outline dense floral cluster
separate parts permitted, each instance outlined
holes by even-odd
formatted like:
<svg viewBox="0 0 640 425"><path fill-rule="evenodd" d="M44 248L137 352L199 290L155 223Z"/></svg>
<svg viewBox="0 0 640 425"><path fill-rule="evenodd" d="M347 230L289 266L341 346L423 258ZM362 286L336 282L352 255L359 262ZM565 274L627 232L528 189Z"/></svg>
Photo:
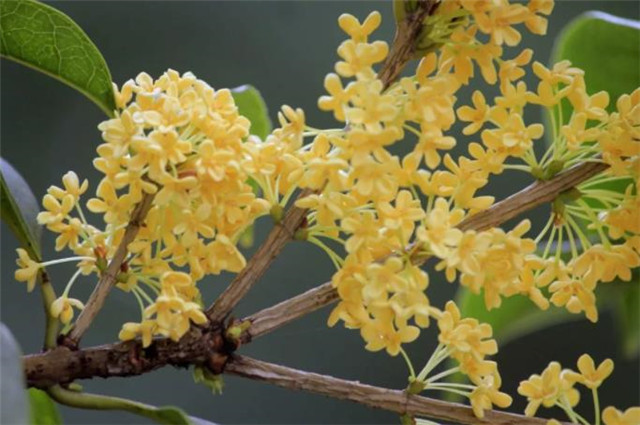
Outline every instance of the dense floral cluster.
<svg viewBox="0 0 640 425"><path fill-rule="evenodd" d="M579 423L588 424L588 422L572 409L580 402L580 393L575 387L578 383L591 390L596 414L596 423L600 423L601 416L605 425L631 425L640 423L640 407L633 407L622 412L611 406L607 407L600 412L598 396L598 389L606 378L612 373L614 365L610 359L605 359L597 368L593 360L589 355L585 354L579 358L577 363L578 371L563 369L558 362L551 362L541 375L534 374L529 379L521 382L517 392L528 398L528 403L524 413L528 416L533 416L541 406L546 408L557 407L561 408L573 423ZM556 425L560 423L556 420L550 420L548 425Z"/></svg>
<svg viewBox="0 0 640 425"><path fill-rule="evenodd" d="M89 186L71 171L63 177L63 188L52 186L44 198L39 222L58 235L56 249L70 248L76 256L38 264L20 249L16 279L27 282L31 291L40 267L66 261L77 261L78 269L50 311L64 323L71 324L74 308L84 308L81 302L67 296L79 274L102 274L123 239L132 214L148 199L153 199L140 232L127 247L128 255L117 277L119 289L132 293L140 303L142 319L124 325L119 337L125 341L140 336L146 347L157 334L177 340L194 324L206 323L196 283L206 275L241 271L247 262L236 246L242 234L260 215L271 214L277 221L295 192L304 188L312 193L296 201L296 206L309 210L304 231L297 236L324 249L337 269L332 281L341 299L327 321L359 330L368 350L404 355L410 365L413 390L447 390L468 397L478 418L494 405L507 408L512 398L499 391L501 380L496 363L486 358L498 352L490 325L463 317L453 301L441 309L431 305L426 292L430 277L420 266L428 257L437 259L436 269L483 298L488 309L500 307L504 297L525 296L543 310L555 305L597 321L595 286L616 279L631 280L631 270L640 265L640 203L637 184L640 165L640 89L617 100L615 112L609 113L607 93L587 94L583 72L565 61L548 68L532 60L533 52L525 48L508 60L503 51L520 43L519 24L536 34L544 34L553 0L531 0L527 5L501 0L443 0L424 23L433 46L421 59L414 74L395 82L383 81L374 68L390 53L386 42L368 40L382 19L375 11L362 22L350 15L341 15L339 25L350 37L338 47L339 62L324 81L328 94L319 98L319 106L342 123L339 128L319 130L306 125L304 111L284 106L278 116L280 126L263 140L249 134L250 122L239 114L229 90L215 90L189 73L181 75L171 69L155 81L144 72L117 91L118 116L99 125L104 141L93 165L104 175L86 209L103 216L105 228L94 227L86 221L80 199ZM535 239L526 236L532 224L524 219L512 229L464 230L457 228L465 219L491 207L495 198L479 194L493 176L510 170L523 171L542 181L584 160L605 162L610 168L554 200L548 222ZM575 382L594 389L613 370L609 360L595 370L591 358L580 358L579 372L562 371L557 363L521 384L519 392L530 400L526 413L532 416L540 406L560 406L569 413L578 400ZM414 341L432 321L437 321L439 346L417 375L401 345ZM470 105L457 106L457 92L471 81L477 68L487 84L498 85L499 94L492 99L475 90ZM548 112L550 127L524 121L525 108L532 105ZM457 159L449 153L457 144L451 129L463 121L463 134L478 139L465 144ZM607 425L622 423L637 411L620 412L610 407L602 413ZM439 380L458 371L464 373L472 383L446 383ZM552 142L541 158L533 151L546 131ZM430 375L447 358L456 359L456 368ZM539 81L534 91L522 79L530 69ZM624 187L623 191L609 189L611 181ZM409 138L409 147L395 145Z"/></svg>

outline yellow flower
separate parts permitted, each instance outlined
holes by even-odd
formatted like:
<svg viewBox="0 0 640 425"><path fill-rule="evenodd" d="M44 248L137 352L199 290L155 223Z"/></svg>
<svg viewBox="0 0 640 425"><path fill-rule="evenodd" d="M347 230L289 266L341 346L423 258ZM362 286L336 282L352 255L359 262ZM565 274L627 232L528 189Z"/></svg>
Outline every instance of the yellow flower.
<svg viewBox="0 0 640 425"><path fill-rule="evenodd" d="M75 202L73 196L69 195L64 195L61 200L61 202L54 196L50 194L46 194L43 198L42 203L46 211L40 212L37 217L38 224L46 224L48 228L55 229L62 221L66 219L73 208Z"/></svg>
<svg viewBox="0 0 640 425"><path fill-rule="evenodd" d="M551 362L547 368L539 375L534 374L527 380L521 382L518 388L518 393L528 398L528 403L525 409L525 415L530 417L534 416L540 405L548 408L554 406L557 401L565 397L571 406L575 406L579 399L579 394L577 390L573 388L573 381L567 378L566 371L562 371L561 366L558 362Z"/></svg>
<svg viewBox="0 0 640 425"><path fill-rule="evenodd" d="M509 407L512 402L512 398L507 394L499 391L501 384L501 379L499 373L494 373L494 374L486 376L476 383L477 387L474 389L469 397L474 414L479 418L484 418L484 410L491 410L494 405L503 408Z"/></svg>
<svg viewBox="0 0 640 425"><path fill-rule="evenodd" d="M379 216L383 219L384 225L390 229L402 229L404 235L408 236L412 234L416 221L420 220L425 216L425 212L421 207L419 199L414 199L410 191L403 190L398 193L393 206L388 202L383 202L378 205Z"/></svg>
<svg viewBox="0 0 640 425"><path fill-rule="evenodd" d="M55 231L60 234L56 239L55 250L60 251L68 245L72 249L77 248L79 244L79 238L85 230L83 223L78 218L70 218L67 224L61 223L57 226Z"/></svg>
<svg viewBox="0 0 640 425"><path fill-rule="evenodd" d="M612 373L614 366L612 359L605 359L596 369L593 358L587 354L583 354L578 360L577 364L580 374L572 371L567 374L567 377L586 386L591 389L595 389L599 387L606 378Z"/></svg>
<svg viewBox="0 0 640 425"><path fill-rule="evenodd" d="M14 276L17 281L27 282L27 289L29 293L34 289L40 267L40 264L30 258L28 253L23 248L17 248L17 253L19 258L15 261L19 269L15 271Z"/></svg>
<svg viewBox="0 0 640 425"><path fill-rule="evenodd" d="M640 424L640 407L633 407L629 408L623 412L618 410L611 405L603 410L602 414L602 418L605 425L636 425Z"/></svg>
<svg viewBox="0 0 640 425"><path fill-rule="evenodd" d="M437 198L433 208L427 215L424 221L424 226L418 228L417 235L420 241L427 243L431 251L440 258L446 258L459 242L462 236L462 232L454 227L464 218L464 211L460 209L456 209L450 210L448 203L444 198Z"/></svg>
<svg viewBox="0 0 640 425"><path fill-rule="evenodd" d="M377 11L372 11L367 17L361 25L353 15L345 14L340 15L338 22L341 29L345 32L356 42L366 42L369 35L378 28L381 22L381 14Z"/></svg>
<svg viewBox="0 0 640 425"><path fill-rule="evenodd" d="M520 157L531 148L533 144L533 140L538 139L543 135L544 129L541 124L533 124L526 126L521 115L514 114L509 117L507 122L502 123L501 128L494 130L486 130L482 132L482 140L486 146L495 150L503 151L512 156Z"/></svg>
<svg viewBox="0 0 640 425"><path fill-rule="evenodd" d="M352 98L354 85L350 84L344 89L343 86L338 75L331 73L325 77L324 86L330 96L321 96L318 101L318 105L321 110L328 110L333 111L335 118L340 121L344 121L345 119L344 109L347 104Z"/></svg>
<svg viewBox="0 0 640 425"><path fill-rule="evenodd" d="M472 96L473 108L469 106L463 106L457 109L458 116L462 121L471 122L463 130L463 134L468 135L473 134L480 130L486 121L489 115L489 108L483 95L482 92L475 90Z"/></svg>
<svg viewBox="0 0 640 425"><path fill-rule="evenodd" d="M50 310L51 316L55 318L59 318L62 323L66 324L70 323L74 315L73 311L73 307L74 307L80 310L84 309L84 304L80 301L73 298L68 298L65 294L55 300L50 306Z"/></svg>
<svg viewBox="0 0 640 425"><path fill-rule="evenodd" d="M49 187L48 193L56 197L57 199L62 200L66 195L70 195L73 199L74 203L78 201L79 197L87 190L88 186L88 182L86 179L80 184L79 179L76 173L72 171L68 171L62 178L64 189L54 186Z"/></svg>
<svg viewBox="0 0 640 425"><path fill-rule="evenodd" d="M490 10L488 14L479 14L475 15L476 21L480 30L485 33L491 35L492 42L498 45L506 44L509 46L515 46L520 42L521 36L519 32L511 26L517 24L524 22L529 15L528 9L520 4L510 4L507 2L500 2Z"/></svg>
<svg viewBox="0 0 640 425"><path fill-rule="evenodd" d="M363 339L367 342L366 349L370 351L377 351L385 349L389 355L395 356L400 352L401 344L412 342L418 337L420 332L418 328L414 326L406 326L399 329L393 325L393 311L387 308L383 308L378 310L373 318L364 324L360 330Z"/></svg>
<svg viewBox="0 0 640 425"><path fill-rule="evenodd" d="M140 323L128 322L124 324L119 334L118 338L123 341L134 340L138 335L142 336L142 341L143 347L147 347L151 344L153 336L156 333L157 327L155 320L144 320Z"/></svg>

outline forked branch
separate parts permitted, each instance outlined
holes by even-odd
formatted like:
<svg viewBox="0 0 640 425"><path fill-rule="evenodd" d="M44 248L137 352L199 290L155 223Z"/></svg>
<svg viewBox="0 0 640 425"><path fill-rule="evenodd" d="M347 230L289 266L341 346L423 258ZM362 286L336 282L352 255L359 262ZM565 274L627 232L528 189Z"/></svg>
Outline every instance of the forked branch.
<svg viewBox="0 0 640 425"><path fill-rule="evenodd" d="M498 226L505 222L541 205L552 201L560 194L571 189L608 168L607 164L599 162L586 162L575 166L557 175L553 179L546 181L537 181L527 187L481 212L469 217L460 223L458 227L463 230L483 230ZM251 321L252 325L242 340L247 341L270 332L294 320L319 309L338 300L338 293L329 281L321 285L299 295L253 314L245 319Z"/></svg>
<svg viewBox="0 0 640 425"><path fill-rule="evenodd" d="M152 205L154 195L149 194L145 194L142 199L133 210L129 223L126 228L124 235L113 257L105 270L102 274L95 288L81 313L75 323L69 335L69 339L72 345L77 345L79 341L103 306L107 296L115 284L118 274L125 259L128 254L128 245L134 240L140 229Z"/></svg>

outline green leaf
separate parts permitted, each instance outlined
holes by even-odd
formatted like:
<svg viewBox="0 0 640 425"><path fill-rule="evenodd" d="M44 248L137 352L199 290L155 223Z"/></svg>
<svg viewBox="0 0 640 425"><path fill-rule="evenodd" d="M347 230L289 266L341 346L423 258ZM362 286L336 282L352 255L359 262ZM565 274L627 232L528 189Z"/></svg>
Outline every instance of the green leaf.
<svg viewBox="0 0 640 425"><path fill-rule="evenodd" d="M61 12L45 4L31 0L1 0L0 5L0 55L42 72L63 82L81 92L99 106L107 115L112 116L115 108L115 101L110 73L106 63L100 52L81 28L70 18Z"/></svg>
<svg viewBox="0 0 640 425"><path fill-rule="evenodd" d="M553 62L564 60L570 60L573 65L584 70L587 89L590 94L605 90L609 93L611 101L609 106L611 110L615 107L615 103L620 95L630 93L640 86L640 22L621 18L601 12L593 11L583 14L572 21L565 27L556 40L554 45Z"/></svg>
<svg viewBox="0 0 640 425"><path fill-rule="evenodd" d="M615 299L612 305L615 317L623 355L629 359L636 358L640 352L640 274L636 271L633 275L631 282L618 282L610 285L615 293Z"/></svg>
<svg viewBox="0 0 640 425"><path fill-rule="evenodd" d="M37 260L41 260L40 247L40 241L42 229L38 224L36 218L39 211L38 204L28 185L19 173L6 161L0 157L0 213L1 219L7 223L14 233L22 245L33 259Z"/></svg>
<svg viewBox="0 0 640 425"><path fill-rule="evenodd" d="M0 323L0 367L2 379L0 379L0 424L25 425L28 423L27 394L25 387L21 357L21 350L17 342L8 328L2 323Z"/></svg>
<svg viewBox="0 0 640 425"><path fill-rule="evenodd" d="M60 415L56 406L46 392L40 390L32 387L28 392L30 404L30 423L33 425L56 425L63 424Z"/></svg>
<svg viewBox="0 0 640 425"><path fill-rule="evenodd" d="M266 103L258 90L254 87L250 85L243 85L231 90L235 102L241 115L247 118L251 121L250 133L258 137L263 140L271 133L272 127L272 123L269 117ZM242 247L247 248L253 245L254 239L254 224L246 228L240 237L239 242ZM251 179L247 182L254 188L254 193L258 193L259 188L256 182Z"/></svg>
<svg viewBox="0 0 640 425"><path fill-rule="evenodd" d="M272 124L268 114L268 110L265 102L259 91L254 87L250 85L243 85L231 90L235 102L241 115L247 118L251 121L250 133L264 140L268 136L272 129Z"/></svg>
<svg viewBox="0 0 640 425"><path fill-rule="evenodd" d="M640 45L640 22L621 18L598 11L585 12L567 24L555 40L550 66L563 60L570 60L572 65L585 71L585 80L587 91L590 95L604 90L609 94L610 102L607 109L611 111L615 110L616 101L620 95L630 93L640 86L640 51L637 46ZM562 105L563 124L567 123L571 116L572 108L569 102L565 100ZM546 132L545 139L548 145L553 142L550 132ZM548 128L550 124L545 114Z"/></svg>
<svg viewBox="0 0 640 425"><path fill-rule="evenodd" d="M528 297L517 295L507 298L503 298L501 307L487 311L483 296L474 294L466 288L460 287L456 296L456 302L463 316L475 318L482 322L490 324L493 329L494 337L501 346L512 340L559 323L582 320L584 316L569 313L564 309L551 306L546 310L539 309Z"/></svg>

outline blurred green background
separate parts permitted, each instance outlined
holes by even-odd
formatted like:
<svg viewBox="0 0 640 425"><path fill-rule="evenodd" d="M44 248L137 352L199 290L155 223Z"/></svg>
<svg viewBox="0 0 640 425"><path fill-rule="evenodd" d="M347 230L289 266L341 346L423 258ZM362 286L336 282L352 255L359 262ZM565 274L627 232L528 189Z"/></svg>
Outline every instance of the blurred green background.
<svg viewBox="0 0 640 425"><path fill-rule="evenodd" d="M384 24L374 36L391 42L394 28L390 2L304 1L168 2L67 1L49 3L72 17L92 38L108 62L114 81L120 84L143 70L156 77L168 68L192 72L216 88L252 83L262 92L273 117L282 103L304 108L309 125L316 127L335 126L331 115L317 110L316 99L323 93L322 80L336 61L335 49L344 38L337 25L337 16L348 11L363 19L372 9L381 10ZM49 78L3 59L1 63L1 154L24 176L38 199L70 169L90 180L93 191L100 176L90 163L101 137L96 127L104 117L101 111L80 94ZM86 390L127 397L157 405L173 404L198 417L223 424L240 423L399 423L396 415L314 395L282 389L266 384L226 376L223 396L213 396L206 387L193 384L190 371L167 368L138 378L83 381ZM611 314L604 314L595 326L583 319L529 335L503 346L497 356L506 391L514 395L513 411L523 411L525 401L514 393L519 381L541 371L550 360L558 360L566 367L574 367L577 357L587 351L599 362L608 355L616 361L616 369L601 391L602 406L614 404L622 409L639 403L639 360L622 358ZM329 309L324 309L241 348L242 353L284 365L398 389L406 386L406 367L401 359L365 351L359 333L325 326ZM235 315L246 315L329 280L333 271L330 261L318 248L300 243L291 243L259 284L240 305ZM3 223L2 228L2 252L1 319L12 330L26 353L40 350L43 332L39 293L27 294L25 285L13 281L16 240ZM640 14L638 1L559 1L550 20L548 37L524 35L522 46L533 47L537 61L548 62L554 36L569 20L587 10L600 10L637 20ZM136 300L115 290L82 344L91 345L114 341L123 321L139 319ZM144 423L143 419L123 413L61 409L65 423ZM435 346L435 331L431 329L407 349L416 363L425 362ZM499 200L529 183L525 174L511 174L490 187ZM434 305L442 306L456 291L434 272L428 294ZM206 278L200 285L206 302L211 301L231 279L229 275ZM62 265L51 268L54 285L61 291L72 270ZM86 279L74 286L74 296L85 300L96 282ZM51 235L44 232L44 258L56 258ZM267 219L258 222L257 243L265 236L272 224ZM469 89L459 93L459 103L469 102ZM590 399L586 397L582 410L590 417ZM474 140L459 137L460 147Z"/></svg>

